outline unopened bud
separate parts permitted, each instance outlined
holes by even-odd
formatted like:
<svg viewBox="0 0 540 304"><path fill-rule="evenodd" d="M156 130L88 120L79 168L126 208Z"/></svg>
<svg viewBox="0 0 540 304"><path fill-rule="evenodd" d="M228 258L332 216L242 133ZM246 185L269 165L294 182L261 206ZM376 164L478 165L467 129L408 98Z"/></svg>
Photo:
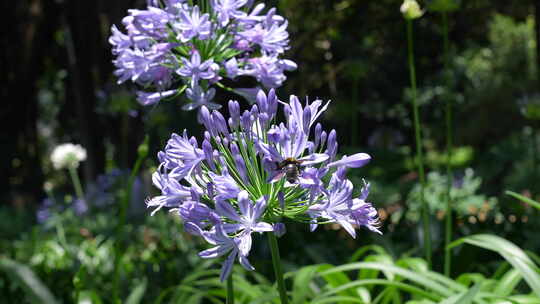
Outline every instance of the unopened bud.
<svg viewBox="0 0 540 304"><path fill-rule="evenodd" d="M138 150L138 156L141 158L145 158L148 154L149 149L148 144L148 140L149 142L148 136L146 136L144 141L143 143L139 145Z"/></svg>
<svg viewBox="0 0 540 304"><path fill-rule="evenodd" d="M411 20L419 18L424 14L416 0L405 0L402 5L401 4L400 10L403 15L405 19Z"/></svg>

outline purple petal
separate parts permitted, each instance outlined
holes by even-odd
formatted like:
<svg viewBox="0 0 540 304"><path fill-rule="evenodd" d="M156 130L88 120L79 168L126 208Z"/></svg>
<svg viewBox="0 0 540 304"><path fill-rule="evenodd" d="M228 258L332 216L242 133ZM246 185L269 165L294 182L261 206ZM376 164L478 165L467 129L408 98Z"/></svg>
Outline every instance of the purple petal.
<svg viewBox="0 0 540 304"><path fill-rule="evenodd" d="M241 219L236 212L236 210L227 202L223 200L218 200L216 204L216 212L221 215L233 220L241 222Z"/></svg>
<svg viewBox="0 0 540 304"><path fill-rule="evenodd" d="M263 222L260 222L253 226L252 230L256 232L262 233L263 232L269 232L274 231L274 227L271 224Z"/></svg>
<svg viewBox="0 0 540 304"><path fill-rule="evenodd" d="M242 190L244 191L239 192L237 197L238 205L242 214L247 216L252 206L251 201L247 192L248 191Z"/></svg>
<svg viewBox="0 0 540 304"><path fill-rule="evenodd" d="M237 254L237 250L233 250L226 260L225 261L222 267L221 273L220 276L220 281L223 282L228 278L232 270L233 265Z"/></svg>
<svg viewBox="0 0 540 304"><path fill-rule="evenodd" d="M225 255L231 248L228 246L216 246L209 249L199 252L198 255L202 258L207 259L212 258L216 258Z"/></svg>
<svg viewBox="0 0 540 304"><path fill-rule="evenodd" d="M354 238L356 238L356 232L354 228L350 223L345 220L339 220L338 223Z"/></svg>
<svg viewBox="0 0 540 304"><path fill-rule="evenodd" d="M239 255L239 261L242 266L246 269L250 271L253 271L255 269L249 262L246 256Z"/></svg>
<svg viewBox="0 0 540 304"><path fill-rule="evenodd" d="M344 156L341 160L333 162L329 164L328 163L328 167L335 166L343 166L353 168L357 168L361 167L366 164L371 160L371 158L368 154L364 153L359 153L349 156Z"/></svg>
<svg viewBox="0 0 540 304"><path fill-rule="evenodd" d="M302 161L302 165L310 165L320 163L326 161L329 157L330 156L324 153L314 153L309 155L298 159L298 161Z"/></svg>

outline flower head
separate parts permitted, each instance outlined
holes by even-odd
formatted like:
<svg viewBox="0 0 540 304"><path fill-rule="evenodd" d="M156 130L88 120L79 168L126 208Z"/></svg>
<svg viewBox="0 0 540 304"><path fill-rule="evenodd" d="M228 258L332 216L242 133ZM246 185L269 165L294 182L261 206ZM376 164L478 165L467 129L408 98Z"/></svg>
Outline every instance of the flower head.
<svg viewBox="0 0 540 304"><path fill-rule="evenodd" d="M335 160L338 145L336 132L332 130L327 134L316 121L328 107L328 103L317 100L302 105L297 97L291 96L288 103L279 101L273 89L267 94L260 90L256 95L256 104L242 112L237 101L229 101L228 107L231 117L227 119L217 110L212 111L203 105L200 112L200 120L206 129L205 135L200 148L197 140L185 132L182 136L173 134L163 151L157 155L161 163L154 177L154 183L162 194L148 200L147 205L156 209L173 206L183 220L186 230L205 239L213 247L200 253L202 258L215 258L228 255L222 269L222 281L230 274L232 265L236 259L248 270L253 270L247 259L251 250L253 233L271 232L281 236L286 230L282 222L283 218L311 224L312 231L320 224L337 223L355 238L355 227L363 226L379 233L377 211L366 200L369 186L365 184L358 198L353 198L354 184L345 177L347 169L361 167L371 159L366 153L358 153ZM281 108L287 121L277 122L278 112Z"/></svg>
<svg viewBox="0 0 540 304"><path fill-rule="evenodd" d="M63 169L78 168L80 162L86 160L87 155L85 149L80 145L75 145L71 143L65 143L55 147L51 155L51 160L55 169Z"/></svg>
<svg viewBox="0 0 540 304"><path fill-rule="evenodd" d="M182 92L190 102L182 110L192 110L204 106L218 108L211 102L214 96L214 86L226 87L220 81L224 78L234 79L239 76L254 77L264 88L276 88L282 85L286 78L285 71L296 70L296 63L280 57L289 47L289 36L287 30L287 22L283 17L276 14L276 8L271 8L264 13L264 4L255 5L252 10L248 0L212 0L209 6L200 7L181 0L169 0L167 1L147 1L147 8L142 10L134 9L128 10L129 15L122 20L125 32L113 24L109 41L114 56L115 74L118 78L118 83L130 81L139 86L138 99L141 104L148 105L154 104L164 99L180 96ZM236 93L236 89L226 88Z"/></svg>

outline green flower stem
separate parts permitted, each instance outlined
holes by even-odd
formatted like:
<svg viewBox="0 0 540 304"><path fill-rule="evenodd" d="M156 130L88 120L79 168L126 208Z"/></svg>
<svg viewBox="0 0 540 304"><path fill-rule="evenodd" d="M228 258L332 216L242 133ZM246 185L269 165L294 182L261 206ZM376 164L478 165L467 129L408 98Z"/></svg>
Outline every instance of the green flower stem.
<svg viewBox="0 0 540 304"><path fill-rule="evenodd" d="M84 194L83 190L77 171L77 169L73 167L69 167L68 170L73 184L75 189L75 192L76 194L79 199L84 199Z"/></svg>
<svg viewBox="0 0 540 304"><path fill-rule="evenodd" d="M539 163L538 150L538 146L537 133L534 127L535 126L531 126L531 137L533 164L533 180L538 180L538 169ZM536 186L532 188L533 193L532 194L533 199L534 197L540 189Z"/></svg>
<svg viewBox="0 0 540 304"><path fill-rule="evenodd" d="M287 304L288 302L287 294L283 276L283 272L281 262L278 245L277 238L273 232L268 232L267 234L271 251L273 267L277 283L281 301L281 304Z"/></svg>
<svg viewBox="0 0 540 304"><path fill-rule="evenodd" d="M444 267L444 275L450 276L452 252L449 246L452 240L452 211L451 206L452 204L451 191L453 183L453 173L451 165L451 158L453 150L452 101L450 97L446 95L446 107L445 111L446 129L446 147L447 151L446 168L447 178L445 224L445 244ZM448 91L450 86L449 71L449 59L448 16L447 12L442 12L443 26L443 50L445 79Z"/></svg>
<svg viewBox="0 0 540 304"><path fill-rule="evenodd" d="M136 177L142 165L148 154L148 144L149 138L148 135L138 149L138 157L132 170L126 185L125 191L121 197L119 215L115 233L114 235L118 238L120 235L125 225L127 213L133 185ZM123 253L122 245L120 240L116 239L115 242L114 274L113 287L113 296L114 300L113 303L121 303L119 286L120 278L120 264L122 259Z"/></svg>
<svg viewBox="0 0 540 304"><path fill-rule="evenodd" d="M412 95L413 114L414 122L416 149L418 168L418 172L421 185L420 198L422 206L422 215L424 235L424 244L425 256L430 268L432 263L431 250L431 239L429 213L427 202L425 200L425 189L426 185L425 181L424 164L422 148L422 138L420 121L419 116L419 111L417 101L416 77L414 59L413 36L413 29L412 20L407 19L407 31L408 53L408 61L410 76Z"/></svg>
<svg viewBox="0 0 540 304"><path fill-rule="evenodd" d="M234 304L234 293L233 280L233 276L232 274L228 277L227 282L227 295L226 304Z"/></svg>

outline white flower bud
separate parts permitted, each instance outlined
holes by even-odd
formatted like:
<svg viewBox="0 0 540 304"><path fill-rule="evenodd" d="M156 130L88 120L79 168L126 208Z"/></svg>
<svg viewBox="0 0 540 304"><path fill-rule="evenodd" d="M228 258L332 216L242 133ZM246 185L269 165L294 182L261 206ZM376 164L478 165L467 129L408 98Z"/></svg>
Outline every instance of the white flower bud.
<svg viewBox="0 0 540 304"><path fill-rule="evenodd" d="M405 19L411 20L416 19L422 16L424 12L421 9L417 1L413 0L405 0L402 5L401 4L400 10L403 15Z"/></svg>

